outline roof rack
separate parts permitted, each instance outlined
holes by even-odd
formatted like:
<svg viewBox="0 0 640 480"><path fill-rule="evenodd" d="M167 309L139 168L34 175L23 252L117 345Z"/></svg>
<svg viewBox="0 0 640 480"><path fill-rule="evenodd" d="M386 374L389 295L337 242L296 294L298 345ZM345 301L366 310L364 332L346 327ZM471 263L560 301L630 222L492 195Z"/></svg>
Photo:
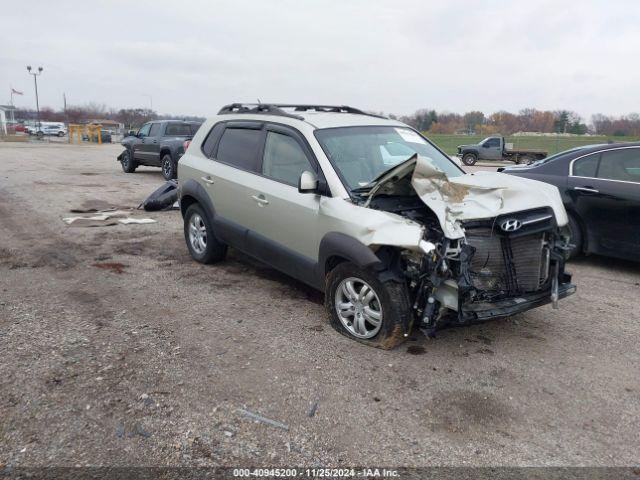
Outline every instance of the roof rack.
<svg viewBox="0 0 640 480"><path fill-rule="evenodd" d="M368 113L356 108L344 105L340 106L332 105L293 104L267 104L263 103L255 104L250 104L234 103L223 107L217 114L241 113L266 114L282 116L304 120L302 116L289 113L282 109L292 109L296 112L304 112L309 111L333 113L346 113L364 115L380 118L386 118L384 116Z"/></svg>
<svg viewBox="0 0 640 480"><path fill-rule="evenodd" d="M218 113L219 115L226 114L248 113L257 114L265 114L289 117L300 120L304 120L303 116L288 113L277 107L280 106L269 104L250 104L234 103L223 107L222 107Z"/></svg>

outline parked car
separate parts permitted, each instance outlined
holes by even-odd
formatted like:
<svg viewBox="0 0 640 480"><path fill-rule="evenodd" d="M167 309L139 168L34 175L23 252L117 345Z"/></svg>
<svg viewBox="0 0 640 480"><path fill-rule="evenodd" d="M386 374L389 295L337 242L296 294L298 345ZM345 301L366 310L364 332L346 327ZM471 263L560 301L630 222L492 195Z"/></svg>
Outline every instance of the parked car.
<svg viewBox="0 0 640 480"><path fill-rule="evenodd" d="M123 171L127 173L133 173L139 165L156 166L161 167L164 178L168 180L176 178L178 161L185 152L185 143L189 141L198 130L200 123L177 120L164 120L146 123L136 132L132 132L120 142L126 148L117 158L121 163Z"/></svg>
<svg viewBox="0 0 640 480"><path fill-rule="evenodd" d="M222 261L230 245L325 293L325 304L333 327L351 338L380 348L391 348L403 340L415 325L432 334L443 325L461 325L510 315L565 298L576 290L564 268L568 234L564 231L568 218L556 187L492 172L466 174L445 154L414 129L402 123L345 106L231 104L203 124L178 165L178 189L186 244L193 259L204 264Z"/></svg>
<svg viewBox="0 0 640 480"><path fill-rule="evenodd" d="M66 127L58 125L45 125L36 133L40 136L44 135L49 136L55 136L62 137L66 135L67 133Z"/></svg>
<svg viewBox="0 0 640 480"><path fill-rule="evenodd" d="M67 134L67 130L64 123L58 122L43 122L38 123L35 122L31 124L25 125L26 132L32 135L36 135L40 137L46 136L59 136L61 137Z"/></svg>
<svg viewBox="0 0 640 480"><path fill-rule="evenodd" d="M482 140L479 144L465 145L461 145L457 147L457 155L465 165L470 166L474 165L479 160L495 160L512 161L518 164L528 164L546 157L548 152L542 150L528 149L514 149L509 147L503 136L492 136Z"/></svg>
<svg viewBox="0 0 640 480"><path fill-rule="evenodd" d="M575 256L581 253L591 253L632 260L640 262L640 143L618 143L614 144L593 145L571 149L527 166L514 166L497 169L503 173L548 183L558 188L569 217L569 224L573 247L570 255Z"/></svg>

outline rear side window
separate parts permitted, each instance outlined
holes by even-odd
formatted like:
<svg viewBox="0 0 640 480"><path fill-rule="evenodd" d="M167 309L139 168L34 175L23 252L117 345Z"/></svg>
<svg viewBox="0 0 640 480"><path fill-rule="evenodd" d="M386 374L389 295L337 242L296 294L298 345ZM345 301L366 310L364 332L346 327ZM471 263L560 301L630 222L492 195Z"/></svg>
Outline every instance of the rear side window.
<svg viewBox="0 0 640 480"><path fill-rule="evenodd" d="M632 182L640 182L640 149L632 148L616 150L603 152L600 163L597 176L602 179L614 180Z"/></svg>
<svg viewBox="0 0 640 480"><path fill-rule="evenodd" d="M598 154L593 154L575 161L573 166L573 170L572 174L575 176L588 177L595 177L597 172L598 162L600 155Z"/></svg>
<svg viewBox="0 0 640 480"><path fill-rule="evenodd" d="M205 155L210 158L213 156L214 149L224 129L224 123L217 123L211 130L207 136L202 146L202 150Z"/></svg>
<svg viewBox="0 0 640 480"><path fill-rule="evenodd" d="M191 136L195 131L192 134L191 125L184 123L171 123L167 125L165 133L166 136Z"/></svg>
<svg viewBox="0 0 640 480"><path fill-rule="evenodd" d="M150 130L149 136L152 137L156 137L159 135L160 131L161 124L157 123L153 123Z"/></svg>
<svg viewBox="0 0 640 480"><path fill-rule="evenodd" d="M219 142L216 158L220 161L241 169L258 173L260 170L260 152L261 142L263 134L262 130L237 128L227 128L224 132Z"/></svg>
<svg viewBox="0 0 640 480"><path fill-rule="evenodd" d="M310 162L301 147L296 140L289 136L274 132L268 132L265 147L262 168L263 175L273 179L293 186L297 186L301 173L306 170L313 171Z"/></svg>

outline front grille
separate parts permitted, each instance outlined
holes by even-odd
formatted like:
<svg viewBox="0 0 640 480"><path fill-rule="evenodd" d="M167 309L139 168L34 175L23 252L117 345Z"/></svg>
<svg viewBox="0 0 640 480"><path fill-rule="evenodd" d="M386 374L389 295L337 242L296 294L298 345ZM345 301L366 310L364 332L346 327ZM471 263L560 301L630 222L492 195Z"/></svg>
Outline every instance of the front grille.
<svg viewBox="0 0 640 480"><path fill-rule="evenodd" d="M549 267L549 250L546 231L515 237L498 235L490 228L467 229L466 235L467 243L476 249L471 261L470 275L474 287L479 290L493 292L505 292L511 294L532 292L542 289L548 277Z"/></svg>

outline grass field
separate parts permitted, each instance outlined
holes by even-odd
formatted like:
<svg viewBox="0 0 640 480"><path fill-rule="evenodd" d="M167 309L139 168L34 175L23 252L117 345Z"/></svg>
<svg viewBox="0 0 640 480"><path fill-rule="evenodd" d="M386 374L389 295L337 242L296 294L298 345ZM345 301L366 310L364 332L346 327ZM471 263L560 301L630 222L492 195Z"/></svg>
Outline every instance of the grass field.
<svg viewBox="0 0 640 480"><path fill-rule="evenodd" d="M579 146L606 143L610 141L615 142L624 142L639 141L639 139L634 137L579 136L571 137L535 136L511 136L506 138L506 143L513 143L515 149L521 148L526 149L538 149L547 151L550 155L562 151ZM486 138L486 135L456 135L434 134L425 133L425 136L435 143L449 155L453 155L457 153L457 146L464 144L474 144Z"/></svg>

